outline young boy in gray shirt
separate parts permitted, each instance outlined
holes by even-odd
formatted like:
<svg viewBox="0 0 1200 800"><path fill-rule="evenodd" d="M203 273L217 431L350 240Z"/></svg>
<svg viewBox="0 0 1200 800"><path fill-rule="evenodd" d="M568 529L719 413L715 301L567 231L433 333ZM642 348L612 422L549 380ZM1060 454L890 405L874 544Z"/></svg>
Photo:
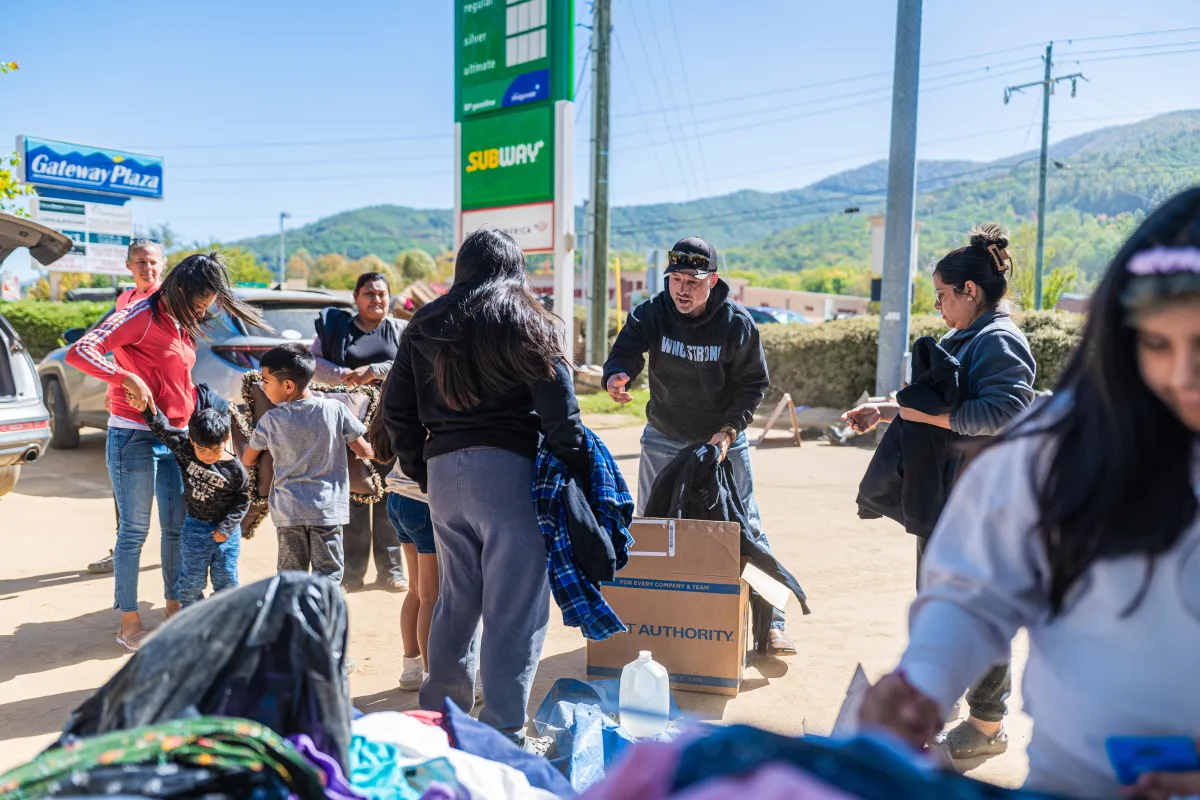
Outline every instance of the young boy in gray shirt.
<svg viewBox="0 0 1200 800"><path fill-rule="evenodd" d="M255 464L265 449L273 458L273 481L268 504L279 536L277 570L314 571L340 583L345 569L341 527L349 522L349 484L347 444L358 457L370 459L375 455L364 437L367 429L342 402L316 397L307 389L315 370L315 358L300 344L289 343L271 349L260 358L264 393L275 406L260 418L241 460L248 467Z"/></svg>

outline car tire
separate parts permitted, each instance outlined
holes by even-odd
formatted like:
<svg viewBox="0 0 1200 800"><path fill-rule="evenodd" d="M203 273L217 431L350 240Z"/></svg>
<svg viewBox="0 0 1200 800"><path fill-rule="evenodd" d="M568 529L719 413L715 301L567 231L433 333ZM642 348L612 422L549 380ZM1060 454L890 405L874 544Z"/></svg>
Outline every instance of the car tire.
<svg viewBox="0 0 1200 800"><path fill-rule="evenodd" d="M50 446L56 449L77 449L80 445L80 437L79 428L72 419L70 413L65 392L60 381L55 378L51 378L46 381L45 392L45 398L46 406L50 414L51 436Z"/></svg>
<svg viewBox="0 0 1200 800"><path fill-rule="evenodd" d="M11 491L15 486L20 474L20 465L11 465L13 466L0 467L0 497L2 497Z"/></svg>

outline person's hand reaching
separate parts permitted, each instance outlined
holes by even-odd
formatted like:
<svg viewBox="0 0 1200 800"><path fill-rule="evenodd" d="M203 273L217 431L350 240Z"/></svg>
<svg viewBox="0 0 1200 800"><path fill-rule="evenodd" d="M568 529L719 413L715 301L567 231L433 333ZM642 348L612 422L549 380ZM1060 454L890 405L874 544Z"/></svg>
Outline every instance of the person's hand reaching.
<svg viewBox="0 0 1200 800"><path fill-rule="evenodd" d="M943 726L943 717L935 702L910 685L901 673L895 672L883 677L866 692L859 711L859 718L862 725L885 729L898 736L916 749L921 749L931 741Z"/></svg>
<svg viewBox="0 0 1200 800"><path fill-rule="evenodd" d="M343 383L351 386L368 385L375 381L370 365L364 365L364 366L354 369L342 378Z"/></svg>
<svg viewBox="0 0 1200 800"><path fill-rule="evenodd" d="M620 404L629 404L633 399L627 388L630 380L627 374L623 373L618 373L609 378L606 388L612 400Z"/></svg>
<svg viewBox="0 0 1200 800"><path fill-rule="evenodd" d="M882 415L878 404L865 403L841 415L841 420L847 423L854 432L861 435L871 430L881 421Z"/></svg>

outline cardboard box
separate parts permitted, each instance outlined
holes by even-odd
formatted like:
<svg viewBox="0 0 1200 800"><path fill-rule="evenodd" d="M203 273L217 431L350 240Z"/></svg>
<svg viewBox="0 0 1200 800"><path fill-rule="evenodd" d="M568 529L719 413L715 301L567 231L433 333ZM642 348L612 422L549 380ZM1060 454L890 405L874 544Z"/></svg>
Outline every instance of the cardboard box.
<svg viewBox="0 0 1200 800"><path fill-rule="evenodd" d="M627 567L618 574L616 580L603 586L603 595L630 631L601 642L587 641L587 678L620 678L621 669L645 649L670 672L672 689L736 696L740 687L748 645L748 587L741 576L740 529L737 523L682 520L636 519L630 529L635 542Z"/></svg>

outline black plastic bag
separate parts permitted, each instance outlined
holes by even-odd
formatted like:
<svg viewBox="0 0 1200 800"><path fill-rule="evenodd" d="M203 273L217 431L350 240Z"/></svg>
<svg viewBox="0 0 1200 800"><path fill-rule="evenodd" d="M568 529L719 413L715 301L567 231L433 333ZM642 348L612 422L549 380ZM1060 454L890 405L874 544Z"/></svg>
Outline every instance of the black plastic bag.
<svg viewBox="0 0 1200 800"><path fill-rule="evenodd" d="M348 633L346 606L340 587L329 579L300 572L286 572L269 579L218 594L179 613L149 640L112 679L72 713L56 746L65 745L76 738L200 715L239 717L259 722L284 737L307 733L318 749L337 759L343 770L347 770L350 735L350 700L344 664Z"/></svg>

